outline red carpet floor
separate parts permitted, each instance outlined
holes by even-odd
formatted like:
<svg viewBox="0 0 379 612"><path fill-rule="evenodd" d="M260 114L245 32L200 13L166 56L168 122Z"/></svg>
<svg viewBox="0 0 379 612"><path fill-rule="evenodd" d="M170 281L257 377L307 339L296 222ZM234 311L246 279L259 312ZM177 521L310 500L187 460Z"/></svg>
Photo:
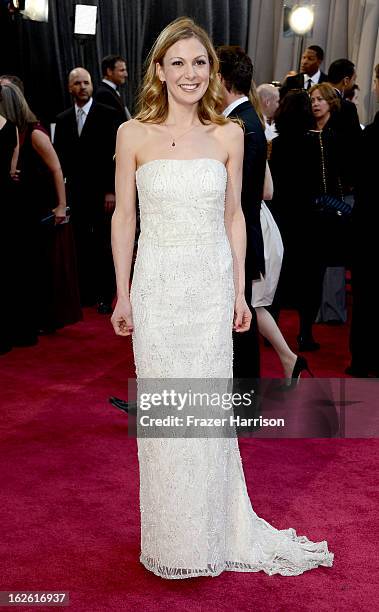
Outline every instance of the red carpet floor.
<svg viewBox="0 0 379 612"><path fill-rule="evenodd" d="M87 310L83 322L42 339L37 347L15 350L0 358L2 398L1 407L1 428L0 519L1 590L69 590L71 611L146 610L178 612L246 610L259 612L322 611L363 611L379 609L376 581L378 575L377 530L378 516L375 504L377 479L376 460L379 446L377 440L241 440L241 450L249 490L256 513L278 528L293 527L313 540L327 539L335 557L334 568L320 568L296 577L226 572L219 577L172 581L163 580L146 571L139 562L138 471L135 440L127 437L126 416L106 403L109 395L125 396L125 380L133 373L130 342L115 337L106 318ZM309 357L310 364L318 376L340 376L348 363L346 327L336 328L317 326L316 334L324 349ZM272 350L262 349L263 374L270 376L280 375L280 371ZM285 312L282 324L287 336L292 343L296 334L294 316ZM17 607L23 611L37 608Z"/></svg>

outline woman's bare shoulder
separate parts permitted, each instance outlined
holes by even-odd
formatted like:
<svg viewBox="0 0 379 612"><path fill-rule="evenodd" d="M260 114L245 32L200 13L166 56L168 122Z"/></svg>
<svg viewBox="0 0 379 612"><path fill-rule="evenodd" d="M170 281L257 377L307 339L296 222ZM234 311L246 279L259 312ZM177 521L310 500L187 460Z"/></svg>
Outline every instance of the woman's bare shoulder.
<svg viewBox="0 0 379 612"><path fill-rule="evenodd" d="M224 147L228 152L230 147L243 143L244 134L243 129L240 124L234 121L230 120L224 124L218 125L215 130L215 136Z"/></svg>
<svg viewBox="0 0 379 612"><path fill-rule="evenodd" d="M120 146L129 150L132 150L136 153L145 143L149 133L149 129L148 125L135 119L132 119L120 125L118 129L118 142Z"/></svg>
<svg viewBox="0 0 379 612"><path fill-rule="evenodd" d="M118 131L120 134L131 135L136 136L145 134L147 130L147 125L136 119L131 119L119 125Z"/></svg>
<svg viewBox="0 0 379 612"><path fill-rule="evenodd" d="M236 139L243 137L243 129L239 122L228 120L225 124L217 125L216 130L218 136L222 138L231 139L229 138Z"/></svg>

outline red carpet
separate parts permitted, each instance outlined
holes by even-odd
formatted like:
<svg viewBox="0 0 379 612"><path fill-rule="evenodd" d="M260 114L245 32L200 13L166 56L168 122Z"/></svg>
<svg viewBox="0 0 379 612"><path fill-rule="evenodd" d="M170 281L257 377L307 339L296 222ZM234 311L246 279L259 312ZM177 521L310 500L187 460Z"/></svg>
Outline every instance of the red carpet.
<svg viewBox="0 0 379 612"><path fill-rule="evenodd" d="M1 590L65 590L70 592L70 610L87 612L107 610L209 611L252 610L259 612L322 611L354 611L375 610L378 606L374 581L377 574L377 512L375 507L377 440L241 440L241 449L249 490L255 511L278 528L293 527L313 540L328 539L330 549L335 552L335 565L332 569L320 568L296 577L267 576L263 574L225 573L217 578L165 581L147 572L138 561L139 547L138 473L135 441L127 437L126 416L106 403L109 395L125 396L125 380L133 373L130 342L115 337L107 319L87 310L83 322L41 340L38 346L27 349L17 349L0 358L2 397L1 440ZM337 329L317 325L316 334L324 349L308 359L317 376L341 376L348 362L346 325ZM262 350L263 374L279 376L280 370L272 350ZM292 344L296 333L293 315L285 313L281 324ZM30 607L17 607L21 610L36 610Z"/></svg>

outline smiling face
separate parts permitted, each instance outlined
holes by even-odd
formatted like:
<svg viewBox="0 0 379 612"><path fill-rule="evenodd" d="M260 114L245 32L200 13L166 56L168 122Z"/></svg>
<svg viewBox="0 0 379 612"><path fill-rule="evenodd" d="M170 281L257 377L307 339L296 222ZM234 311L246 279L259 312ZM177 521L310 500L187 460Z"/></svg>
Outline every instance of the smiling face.
<svg viewBox="0 0 379 612"><path fill-rule="evenodd" d="M166 83L169 102L174 101L181 104L194 104L200 101L207 90L209 84L210 72L210 67L208 55L206 49L196 37L192 37L186 39L180 40L171 46L167 51L163 59L162 65L157 62L156 66L158 78L162 81Z"/></svg>
<svg viewBox="0 0 379 612"><path fill-rule="evenodd" d="M327 118L330 114L330 108L329 104L321 94L320 90L317 89L311 93L311 99L312 111L317 121Z"/></svg>

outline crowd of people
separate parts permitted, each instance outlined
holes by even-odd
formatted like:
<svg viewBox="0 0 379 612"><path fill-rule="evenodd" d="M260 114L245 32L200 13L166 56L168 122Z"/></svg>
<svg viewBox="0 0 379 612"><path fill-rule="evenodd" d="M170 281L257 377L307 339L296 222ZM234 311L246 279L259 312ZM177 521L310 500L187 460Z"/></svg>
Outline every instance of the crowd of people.
<svg viewBox="0 0 379 612"><path fill-rule="evenodd" d="M348 373L357 376L379 375L379 365L374 346L378 335L372 293L375 211L370 192L377 150L378 117L362 130L356 105L359 88L354 64L346 58L333 61L326 74L321 69L325 53L316 45L309 46L302 56L300 72L287 75L280 87L268 82L254 87L252 62L242 49L227 46L218 48L219 74L223 98L217 111L240 121L245 125L245 156L241 198L247 228L246 297L256 323L235 341L234 372L237 377L259 377L258 329L277 352L286 378L296 378L308 363L289 347L280 331L280 309L294 307L299 315L298 352L320 350L314 331L315 320L335 324L347 322L345 275L351 269L353 294L351 337L352 362ZM111 246L111 220L115 206L114 157L118 126L132 118L118 91L128 78L125 58L113 54L102 59L102 82L94 93L91 76L83 66L72 69L67 84L74 104L57 117L53 139L28 106L21 79L13 75L0 76L0 185L4 203L1 230L1 273L5 299L0 302L0 353L7 353L12 347L34 345L40 335L81 320L83 307L96 307L100 314L111 314L116 288ZM379 65L375 67L375 87L379 101Z"/></svg>

